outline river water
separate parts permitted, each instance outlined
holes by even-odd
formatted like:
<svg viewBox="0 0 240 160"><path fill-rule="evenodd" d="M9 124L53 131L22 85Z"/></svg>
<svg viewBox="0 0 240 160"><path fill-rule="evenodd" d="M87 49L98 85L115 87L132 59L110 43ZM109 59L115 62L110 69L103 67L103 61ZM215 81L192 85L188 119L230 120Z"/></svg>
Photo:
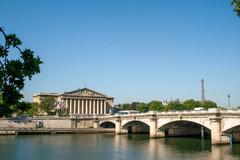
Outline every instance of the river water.
<svg viewBox="0 0 240 160"><path fill-rule="evenodd" d="M212 146L209 140L203 140L195 138L174 138L154 139L150 139L148 135L141 134L137 135L125 135L103 134L68 134L64 135L30 135L8 136L0 136L0 160L153 160L157 159L162 160L182 160L186 159L193 160L191 159L200 160L235 160L240 159L240 144L227 145L221 146Z"/></svg>

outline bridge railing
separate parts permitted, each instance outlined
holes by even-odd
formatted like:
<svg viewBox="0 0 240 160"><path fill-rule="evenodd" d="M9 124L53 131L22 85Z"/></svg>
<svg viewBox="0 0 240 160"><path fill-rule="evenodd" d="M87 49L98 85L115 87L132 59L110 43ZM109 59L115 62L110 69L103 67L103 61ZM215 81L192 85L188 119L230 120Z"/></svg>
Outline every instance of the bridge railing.
<svg viewBox="0 0 240 160"><path fill-rule="evenodd" d="M99 116L99 118L108 118L125 117L129 117L138 116L136 117L145 116L149 116L154 115L158 116L165 115L189 115L205 115L209 114L209 115L218 113L221 114L229 114L229 113L233 114L240 115L240 110L233 110L235 109L227 110L223 110L216 108L212 108L207 110L203 110L195 111L197 110L185 111L171 111L163 112L151 111L143 113L138 113L123 115L109 115Z"/></svg>

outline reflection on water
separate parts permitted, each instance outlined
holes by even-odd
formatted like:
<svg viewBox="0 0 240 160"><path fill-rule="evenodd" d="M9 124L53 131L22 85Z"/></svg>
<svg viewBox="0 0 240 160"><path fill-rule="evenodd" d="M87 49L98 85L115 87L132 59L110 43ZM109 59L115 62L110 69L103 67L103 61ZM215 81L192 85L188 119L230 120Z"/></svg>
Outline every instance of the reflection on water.
<svg viewBox="0 0 240 160"><path fill-rule="evenodd" d="M81 134L77 135L39 135L17 136L0 136L0 160L12 160L10 159L23 160L27 159L36 160L63 160L67 159L69 160L73 159L92 160L126 160L130 159L147 160L159 159L164 160L173 159L178 160L189 159L205 160L209 159L213 160L228 159L240 159L240 144L227 145L221 146L212 146L210 140L205 140L190 138L172 138L150 139L148 135L141 134L137 135L124 135L102 134Z"/></svg>

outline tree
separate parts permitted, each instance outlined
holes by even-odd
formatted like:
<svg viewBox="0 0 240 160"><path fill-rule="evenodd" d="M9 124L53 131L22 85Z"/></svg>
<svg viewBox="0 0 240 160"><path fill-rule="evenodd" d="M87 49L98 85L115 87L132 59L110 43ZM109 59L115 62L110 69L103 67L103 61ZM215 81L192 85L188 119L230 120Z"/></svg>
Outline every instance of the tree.
<svg viewBox="0 0 240 160"><path fill-rule="evenodd" d="M2 98L2 94L0 92L0 107L1 105L2 104L3 104Z"/></svg>
<svg viewBox="0 0 240 160"><path fill-rule="evenodd" d="M184 110L193 110L194 108L201 107L201 103L198 101L192 100L194 99L188 99L190 100L186 100L183 102Z"/></svg>
<svg viewBox="0 0 240 160"><path fill-rule="evenodd" d="M232 3L233 7L234 5L234 10L239 17L240 15L240 0L233 0Z"/></svg>
<svg viewBox="0 0 240 160"><path fill-rule="evenodd" d="M34 102L32 103L31 104L31 108L30 108L26 111L27 115L31 116L35 116L38 115L40 108L40 104L39 104L35 102Z"/></svg>
<svg viewBox="0 0 240 160"><path fill-rule="evenodd" d="M0 116L9 116L15 111L10 106L18 105L20 100L24 96L19 92L24 88L25 80L27 77L30 81L34 75L40 73L40 65L42 62L38 56L34 56L34 52L30 49L26 49L22 50L20 47L22 43L18 37L14 34L6 34L1 26L0 28L0 32L3 36L3 44L0 44L0 92L2 96L2 103L0 106ZM14 53L18 53L18 56L12 54ZM12 57L17 57L15 59ZM13 51L16 50L17 52Z"/></svg>
<svg viewBox="0 0 240 160"><path fill-rule="evenodd" d="M43 110L43 111L48 113L48 116L50 114L53 109L55 109L55 102L56 102L54 97L48 96L44 98L40 104L40 109Z"/></svg>
<svg viewBox="0 0 240 160"><path fill-rule="evenodd" d="M214 108L218 108L217 104L214 102L210 100L208 100L204 101L204 102L201 106L205 109Z"/></svg>
<svg viewBox="0 0 240 160"><path fill-rule="evenodd" d="M27 111L33 108L32 107L32 106L30 102L25 102L21 101L23 102L19 102L16 104L11 106L11 110L18 115L27 114Z"/></svg>
<svg viewBox="0 0 240 160"><path fill-rule="evenodd" d="M121 104L120 107L122 110L130 110L131 109L131 105L128 103L124 103L126 104Z"/></svg>
<svg viewBox="0 0 240 160"><path fill-rule="evenodd" d="M137 103L136 107L136 111L137 110L140 112L148 112L149 110L149 106L147 104L143 103Z"/></svg>
<svg viewBox="0 0 240 160"><path fill-rule="evenodd" d="M184 110L184 106L183 106L182 102L177 99L178 100L171 101L167 104L165 110L168 110L166 111L171 110Z"/></svg>
<svg viewBox="0 0 240 160"><path fill-rule="evenodd" d="M149 104L148 102L149 110L154 111L163 111L164 109L164 107L160 101L151 101Z"/></svg>

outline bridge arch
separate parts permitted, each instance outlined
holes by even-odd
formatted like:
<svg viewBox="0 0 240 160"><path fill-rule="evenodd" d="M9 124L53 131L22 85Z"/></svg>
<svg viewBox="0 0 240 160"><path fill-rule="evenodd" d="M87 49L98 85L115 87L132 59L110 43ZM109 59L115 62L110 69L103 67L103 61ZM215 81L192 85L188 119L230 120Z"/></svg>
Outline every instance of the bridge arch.
<svg viewBox="0 0 240 160"><path fill-rule="evenodd" d="M226 128L223 128L225 129L221 131L224 133L231 132L239 132L240 134L240 124L235 124L237 125L230 125Z"/></svg>
<svg viewBox="0 0 240 160"><path fill-rule="evenodd" d="M228 132L232 130L236 130L236 128L240 128L240 119L232 118L226 118L222 120L222 124L221 129L222 127L222 132ZM240 129L237 131L240 132Z"/></svg>
<svg viewBox="0 0 240 160"><path fill-rule="evenodd" d="M149 118L144 118L146 119L126 119L128 120L123 119L121 125L122 126L124 126L129 123L135 122L139 122L140 124L140 122L147 125L150 126L149 123L150 125L150 121Z"/></svg>
<svg viewBox="0 0 240 160"><path fill-rule="evenodd" d="M99 125L100 127L105 128L115 128L115 123L112 121L102 121L104 122L100 122Z"/></svg>
<svg viewBox="0 0 240 160"><path fill-rule="evenodd" d="M240 143L240 123L236 124L238 123L233 124L235 123L231 124L224 124L227 126L224 131L223 129L222 132L223 134L227 134L230 139L231 137L231 141L234 142Z"/></svg>
<svg viewBox="0 0 240 160"><path fill-rule="evenodd" d="M149 133L150 131L150 127L145 121L137 120L130 120L132 121L128 121L122 124L122 128L127 130L129 134L130 133Z"/></svg>
<svg viewBox="0 0 240 160"><path fill-rule="evenodd" d="M221 131L224 132L239 132L240 134L240 123L239 125L233 126L232 127L227 129L228 130Z"/></svg>
<svg viewBox="0 0 240 160"><path fill-rule="evenodd" d="M210 137L211 133L211 129L207 127L193 121L185 120L176 120L174 121L170 121L166 123L165 123L158 127L158 130L164 132L166 136L202 136L200 135L204 136L205 135Z"/></svg>
<svg viewBox="0 0 240 160"><path fill-rule="evenodd" d="M161 127L170 123L179 122L187 122L199 125L204 127L209 130L211 130L210 121L211 120L206 120L194 119L188 120L190 119L172 119L174 120L170 119L158 119L158 121L157 128L160 129Z"/></svg>

